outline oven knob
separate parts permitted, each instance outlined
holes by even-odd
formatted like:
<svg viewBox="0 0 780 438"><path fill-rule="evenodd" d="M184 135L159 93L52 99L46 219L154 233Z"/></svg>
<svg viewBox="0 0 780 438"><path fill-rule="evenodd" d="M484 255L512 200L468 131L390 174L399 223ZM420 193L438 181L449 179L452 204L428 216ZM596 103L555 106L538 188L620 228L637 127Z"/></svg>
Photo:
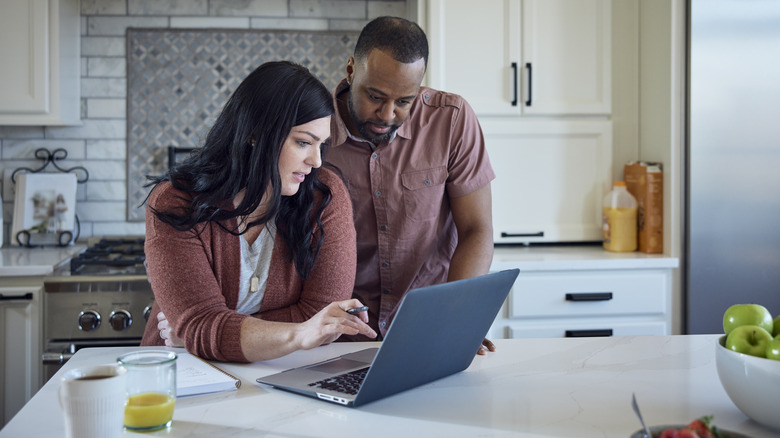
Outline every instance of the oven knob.
<svg viewBox="0 0 780 438"><path fill-rule="evenodd" d="M143 312L143 317L145 322L148 322L149 318L151 314L152 309L152 305L147 305L149 306L146 306Z"/></svg>
<svg viewBox="0 0 780 438"><path fill-rule="evenodd" d="M124 310L119 310L117 311L113 311L109 319L110 324L115 331L120 331L124 330L128 328L132 325L132 319L131 315L128 311Z"/></svg>
<svg viewBox="0 0 780 438"><path fill-rule="evenodd" d="M81 312L78 319L79 329L86 332L92 331L96 329L100 326L101 320L100 314L96 311L92 310L86 310Z"/></svg>

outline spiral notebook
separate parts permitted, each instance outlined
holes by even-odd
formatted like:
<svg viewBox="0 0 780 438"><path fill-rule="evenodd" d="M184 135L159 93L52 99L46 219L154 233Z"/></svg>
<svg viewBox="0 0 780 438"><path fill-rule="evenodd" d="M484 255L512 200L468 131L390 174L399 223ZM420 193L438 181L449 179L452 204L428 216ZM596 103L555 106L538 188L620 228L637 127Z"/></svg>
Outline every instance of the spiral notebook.
<svg viewBox="0 0 780 438"><path fill-rule="evenodd" d="M187 352L177 352L177 397L181 397L227 391L236 390L241 386L241 380L235 377L213 364Z"/></svg>

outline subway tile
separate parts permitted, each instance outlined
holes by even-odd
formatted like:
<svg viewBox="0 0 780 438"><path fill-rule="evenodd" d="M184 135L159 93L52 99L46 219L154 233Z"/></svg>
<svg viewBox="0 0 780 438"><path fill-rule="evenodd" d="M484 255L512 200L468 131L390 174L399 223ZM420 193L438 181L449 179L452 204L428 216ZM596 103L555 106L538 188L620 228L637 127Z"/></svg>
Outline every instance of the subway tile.
<svg viewBox="0 0 780 438"><path fill-rule="evenodd" d="M126 199L127 187L124 181L88 181L87 194L87 202L106 201L122 201Z"/></svg>
<svg viewBox="0 0 780 438"><path fill-rule="evenodd" d="M66 127L56 126L51 126L45 127L45 134L47 138L72 139L122 139L126 138L126 120L96 119L98 120L84 119L81 126L70 126Z"/></svg>
<svg viewBox="0 0 780 438"><path fill-rule="evenodd" d="M128 5L128 15L208 15L208 4L207 0L129 0Z"/></svg>
<svg viewBox="0 0 780 438"><path fill-rule="evenodd" d="M79 163L89 171L89 181L123 181L126 177L126 162L123 160L86 160Z"/></svg>
<svg viewBox="0 0 780 438"><path fill-rule="evenodd" d="M249 28L250 19L247 17L171 17L170 27L175 28Z"/></svg>
<svg viewBox="0 0 780 438"><path fill-rule="evenodd" d="M309 30L321 31L328 30L328 19L293 18L251 18L251 28L256 29L267 29L271 30L282 29Z"/></svg>
<svg viewBox="0 0 780 438"><path fill-rule="evenodd" d="M169 18L164 16L154 17L133 17L93 16L88 18L88 35L93 36L124 36L128 27L155 28L168 28Z"/></svg>
<svg viewBox="0 0 780 438"><path fill-rule="evenodd" d="M116 160L125 160L127 155L127 143L123 140L86 140L86 158L90 160L101 160L105 159Z"/></svg>
<svg viewBox="0 0 780 438"><path fill-rule="evenodd" d="M77 202L76 211L81 222L108 221L121 221L125 220L126 216L125 212L126 208L125 202L119 201L85 201L81 202Z"/></svg>
<svg viewBox="0 0 780 438"><path fill-rule="evenodd" d="M5 138L14 139L39 138L44 138L44 127L40 126L0 126L0 139L7 139Z"/></svg>
<svg viewBox="0 0 780 438"><path fill-rule="evenodd" d="M92 77L126 77L126 59L123 57L91 57L87 59L87 76Z"/></svg>
<svg viewBox="0 0 780 438"><path fill-rule="evenodd" d="M95 222L92 224L93 228L93 236L143 236L145 233L145 223L141 221L142 222Z"/></svg>
<svg viewBox="0 0 780 438"><path fill-rule="evenodd" d="M87 100L87 118L93 119L98 118L113 118L126 119L126 99L108 99L92 98Z"/></svg>
<svg viewBox="0 0 780 438"><path fill-rule="evenodd" d="M367 18L370 20L382 16L387 16L406 17L406 2L402 1L368 1L367 6Z"/></svg>
<svg viewBox="0 0 780 438"><path fill-rule="evenodd" d="M82 97L114 97L125 98L127 91L126 79L122 78L88 78L81 78L81 93Z"/></svg>
<svg viewBox="0 0 780 438"><path fill-rule="evenodd" d="M63 149L67 152L64 161L57 161L57 164L64 168L70 167L68 160L83 160L85 157L86 145L84 140L78 139L67 140L55 139L33 139L29 140L5 140L3 143L3 160L36 160L35 151L40 148L44 148L53 153L56 149ZM54 170L51 165L50 163L49 168ZM44 164L41 159L40 165Z"/></svg>
<svg viewBox="0 0 780 438"><path fill-rule="evenodd" d="M209 4L209 15L222 16L251 16L274 17L286 17L288 14L288 0L246 0L242 1L230 0L211 0Z"/></svg>
<svg viewBox="0 0 780 438"><path fill-rule="evenodd" d="M290 16L298 18L304 17L319 18L360 19L366 19L366 1L342 0L290 0Z"/></svg>
<svg viewBox="0 0 780 438"><path fill-rule="evenodd" d="M329 30L334 31L360 31L364 27L368 20L353 20L333 19L329 20Z"/></svg>
<svg viewBox="0 0 780 438"><path fill-rule="evenodd" d="M127 0L81 0L81 15L125 15L127 11Z"/></svg>
<svg viewBox="0 0 780 438"><path fill-rule="evenodd" d="M123 34L121 37L103 37L83 36L81 39L81 57L100 56L107 56L126 57L126 39Z"/></svg>

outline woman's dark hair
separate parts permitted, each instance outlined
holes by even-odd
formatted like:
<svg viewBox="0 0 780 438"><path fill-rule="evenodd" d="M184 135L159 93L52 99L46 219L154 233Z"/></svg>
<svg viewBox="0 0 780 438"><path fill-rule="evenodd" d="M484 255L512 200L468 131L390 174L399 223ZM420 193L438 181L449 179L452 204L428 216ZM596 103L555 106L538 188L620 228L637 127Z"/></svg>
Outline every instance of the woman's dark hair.
<svg viewBox="0 0 780 438"><path fill-rule="evenodd" d="M372 50L377 49L387 53L395 60L402 63L412 63L422 58L427 69L428 51L428 43L424 31L415 23L400 17L383 16L374 19L365 25L358 38L353 55L358 61L366 58Z"/></svg>
<svg viewBox="0 0 780 438"><path fill-rule="evenodd" d="M227 231L238 236L250 227L264 224L275 217L278 231L289 247L288 259L295 262L297 273L307 280L324 238L321 217L332 196L329 188L318 179L318 169L314 168L293 196L282 196L278 165L281 149L292 128L334 114L334 108L331 94L325 86L304 67L287 61L265 62L249 74L231 95L209 132L202 147L162 177L149 177L147 186L155 186L163 181L170 181L174 188L191 194L192 198L188 207L167 211L152 210L159 219L181 231L193 229L198 224L214 220ZM244 231L224 226L224 221L247 216L256 210L261 201L268 206L263 216L248 223ZM234 208L231 201L243 188L245 192L241 203ZM263 200L269 183L272 189L271 199ZM315 194L319 190L323 199L315 206ZM321 149L324 160L328 144L323 144ZM320 232L314 234L315 223Z"/></svg>

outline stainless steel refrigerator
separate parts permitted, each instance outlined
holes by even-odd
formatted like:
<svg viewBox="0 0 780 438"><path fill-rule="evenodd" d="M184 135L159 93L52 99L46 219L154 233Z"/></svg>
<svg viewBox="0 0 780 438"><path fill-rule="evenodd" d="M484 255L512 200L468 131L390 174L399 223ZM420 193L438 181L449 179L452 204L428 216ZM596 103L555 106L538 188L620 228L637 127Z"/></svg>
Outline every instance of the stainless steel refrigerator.
<svg viewBox="0 0 780 438"><path fill-rule="evenodd" d="M689 54L687 176L687 206L684 290L687 333L722 333L721 315L729 305L739 303L759 303L767 307L773 315L780 315L780 0L690 0Z"/></svg>

